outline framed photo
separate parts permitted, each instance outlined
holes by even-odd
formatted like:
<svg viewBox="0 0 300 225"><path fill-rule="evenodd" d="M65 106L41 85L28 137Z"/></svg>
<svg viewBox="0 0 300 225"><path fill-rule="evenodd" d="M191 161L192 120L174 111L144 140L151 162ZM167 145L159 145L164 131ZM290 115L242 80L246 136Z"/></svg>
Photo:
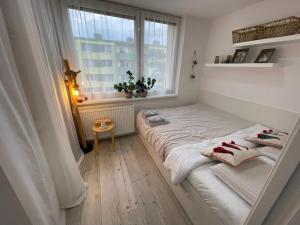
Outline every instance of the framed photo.
<svg viewBox="0 0 300 225"><path fill-rule="evenodd" d="M231 62L234 63L244 63L248 54L249 50L249 48L244 48L246 49L238 49L236 50Z"/></svg>
<svg viewBox="0 0 300 225"><path fill-rule="evenodd" d="M275 48L270 48L272 49L263 49L258 56L255 61L255 63L268 63L270 60L275 51Z"/></svg>

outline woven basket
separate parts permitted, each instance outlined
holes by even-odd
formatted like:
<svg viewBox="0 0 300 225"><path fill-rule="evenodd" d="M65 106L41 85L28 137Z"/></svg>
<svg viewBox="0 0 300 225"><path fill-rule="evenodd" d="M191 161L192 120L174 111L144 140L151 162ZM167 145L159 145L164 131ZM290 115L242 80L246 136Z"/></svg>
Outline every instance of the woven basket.
<svg viewBox="0 0 300 225"><path fill-rule="evenodd" d="M256 40L262 38L263 33L264 29L264 27L260 26L251 26L253 27L249 27L233 31L232 33L233 43L236 43L249 41Z"/></svg>
<svg viewBox="0 0 300 225"><path fill-rule="evenodd" d="M269 38L285 36L292 35L300 32L300 18L292 16L293 17L289 17L281 19L267 23L261 25L263 28L263 37L261 38Z"/></svg>
<svg viewBox="0 0 300 225"><path fill-rule="evenodd" d="M232 33L233 43L237 43L256 40L277 37L286 36L295 34L300 33L300 18L293 16L292 16L263 24L255 26L245 28L233 31Z"/></svg>

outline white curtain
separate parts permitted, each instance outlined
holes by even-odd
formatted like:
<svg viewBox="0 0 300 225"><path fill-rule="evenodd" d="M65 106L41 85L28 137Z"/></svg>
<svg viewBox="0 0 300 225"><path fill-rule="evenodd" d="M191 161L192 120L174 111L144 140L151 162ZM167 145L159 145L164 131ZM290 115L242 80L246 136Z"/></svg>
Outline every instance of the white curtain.
<svg viewBox="0 0 300 225"><path fill-rule="evenodd" d="M169 93L175 90L175 73L176 57L177 55L176 50L179 21L178 17L171 17L167 15L160 14L151 12L143 11L142 14L143 29L142 38L143 53L142 56L143 62L143 66L142 70L144 75L150 77L154 78L158 81L154 87L157 92Z"/></svg>
<svg viewBox="0 0 300 225"><path fill-rule="evenodd" d="M59 225L60 212L56 193L45 156L26 100L24 94L11 50L1 10L0 11L0 103L0 165L14 190L33 225Z"/></svg>
<svg viewBox="0 0 300 225"><path fill-rule="evenodd" d="M62 30L64 43L74 46L65 51L73 61L82 71L80 78L81 91L91 99L116 97L115 91L113 87L115 83L123 82L128 80L127 71L129 70L134 73L135 78L148 77L155 78L157 82L152 91L153 94L171 94L175 92L176 76L176 65L178 37L180 22L180 18L113 3L97 0L62 0L62 6L63 12L60 18L64 27Z"/></svg>
<svg viewBox="0 0 300 225"><path fill-rule="evenodd" d="M126 73L129 70L136 74L138 73L138 67L136 63L137 48L136 43L135 19L138 16L136 11L131 8L97 0L86 0L82 1L74 0L62 0L62 13L59 18L63 21L58 22L63 25L65 31L61 39L64 41L64 46L67 46L64 52L66 56L72 60L72 64L79 68L82 72L79 77L81 90L90 100L95 99L111 97L115 97L115 91L113 87L115 83L127 81L128 77Z"/></svg>
<svg viewBox="0 0 300 225"><path fill-rule="evenodd" d="M85 196L86 190L73 154L71 141L72 135L68 135L67 128L72 129L73 126L65 124L70 122L70 115L66 115L69 109L65 101L64 91L62 59L60 53L58 42L57 33L53 19L53 9L48 0L21 0L17 1L3 0L0 7L6 9L2 11L9 32L11 45L18 70L20 74L20 78L32 115L42 147L51 175L55 188L60 208L66 208L75 206L81 203ZM12 158L9 163L14 163Z"/></svg>

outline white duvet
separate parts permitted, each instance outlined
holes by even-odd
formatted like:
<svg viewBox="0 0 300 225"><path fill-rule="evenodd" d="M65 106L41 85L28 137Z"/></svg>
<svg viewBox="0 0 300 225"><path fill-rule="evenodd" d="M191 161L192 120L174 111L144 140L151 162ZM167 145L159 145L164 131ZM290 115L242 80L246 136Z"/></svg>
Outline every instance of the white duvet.
<svg viewBox="0 0 300 225"><path fill-rule="evenodd" d="M257 159L246 162L237 167L233 167L228 165L224 163L220 163L216 165L211 167L212 172L221 180L230 187L239 195L251 205L253 205L258 197L276 161L260 155Z"/></svg>
<svg viewBox="0 0 300 225"><path fill-rule="evenodd" d="M263 130L268 128L258 124L248 128L238 131L226 136L207 140L200 143L184 145L178 147L173 149L168 155L163 165L170 171L171 175L171 179L174 184L180 184L192 170L202 165L212 161L212 160L202 155L201 154L201 150L208 147L222 142L223 141L229 141L233 140L241 142L251 135L255 134ZM246 144L250 147L254 147L255 145L249 142Z"/></svg>

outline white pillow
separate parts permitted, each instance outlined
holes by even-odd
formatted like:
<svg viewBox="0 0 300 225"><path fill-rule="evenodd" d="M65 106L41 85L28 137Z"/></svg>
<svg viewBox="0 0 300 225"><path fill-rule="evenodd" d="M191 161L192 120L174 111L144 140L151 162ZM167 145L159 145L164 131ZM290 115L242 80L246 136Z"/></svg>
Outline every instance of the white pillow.
<svg viewBox="0 0 300 225"><path fill-rule="evenodd" d="M236 166L240 165L243 161L249 160L262 155L263 154L253 148L250 148L254 145L249 142L242 140L234 140L236 141L225 142L212 146L201 151L201 154L208 157L231 165L232 166Z"/></svg>
<svg viewBox="0 0 300 225"><path fill-rule="evenodd" d="M262 156L248 162L244 163L238 167L232 167L227 165L223 163L220 163L216 165L211 167L212 172L221 180L228 186L231 188L246 201L251 205L253 205L264 185L275 163L274 161L266 157Z"/></svg>
<svg viewBox="0 0 300 225"><path fill-rule="evenodd" d="M267 129L269 130L264 130L256 135L254 136L252 136L246 139L247 140L251 142L259 144L268 146L272 146L280 148L282 148L286 142L288 138L288 134L283 132L277 131L271 130L273 129Z"/></svg>

